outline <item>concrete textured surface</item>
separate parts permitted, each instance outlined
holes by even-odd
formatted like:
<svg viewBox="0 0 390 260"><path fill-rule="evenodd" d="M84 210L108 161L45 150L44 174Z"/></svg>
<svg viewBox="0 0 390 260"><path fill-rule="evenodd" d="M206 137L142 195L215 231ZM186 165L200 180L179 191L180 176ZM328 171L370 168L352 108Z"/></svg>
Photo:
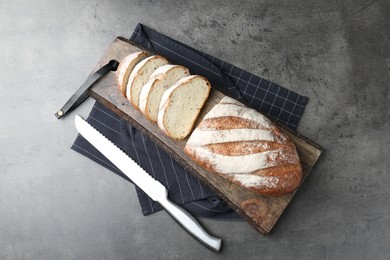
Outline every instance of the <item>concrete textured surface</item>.
<svg viewBox="0 0 390 260"><path fill-rule="evenodd" d="M390 259L390 157L389 93L390 79L390 0L325 1L282 0L258 1L116 1L102 0L96 1L0 0L0 121L0 259L326 259ZM206 228L224 239L224 249L217 255L206 249L183 231L164 211L143 218L133 186L70 149L76 134L72 115L59 122L53 115L84 80L110 42L118 35L129 36L139 21L176 39L200 49L309 97L309 102L298 131L323 146L326 151L269 236L262 236L245 222L223 222L201 219ZM86 117L94 101L88 100L76 112Z"/></svg>

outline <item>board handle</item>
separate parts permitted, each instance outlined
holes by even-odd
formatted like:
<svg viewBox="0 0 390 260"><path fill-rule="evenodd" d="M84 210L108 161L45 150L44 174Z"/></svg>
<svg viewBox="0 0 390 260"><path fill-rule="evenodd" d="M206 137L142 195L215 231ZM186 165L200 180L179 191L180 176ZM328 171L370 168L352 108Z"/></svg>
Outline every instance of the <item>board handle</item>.
<svg viewBox="0 0 390 260"><path fill-rule="evenodd" d="M56 112L55 115L58 119L60 119L66 115L66 114L74 109L80 105L88 96L86 93L88 89L92 87L95 83L109 72L114 71L118 68L119 62L115 60L110 60L107 64L103 66L93 74L89 77L87 79L83 84L72 96L59 111Z"/></svg>

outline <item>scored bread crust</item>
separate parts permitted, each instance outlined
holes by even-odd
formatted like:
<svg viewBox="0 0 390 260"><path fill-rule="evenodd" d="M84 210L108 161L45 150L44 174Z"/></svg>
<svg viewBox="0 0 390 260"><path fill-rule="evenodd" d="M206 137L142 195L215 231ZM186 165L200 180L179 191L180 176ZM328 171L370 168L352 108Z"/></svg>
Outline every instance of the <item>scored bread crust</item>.
<svg viewBox="0 0 390 260"><path fill-rule="evenodd" d="M182 139L186 137L189 133L185 134L187 135L177 137L171 134L167 129L164 122L164 119L168 106L169 108L170 100L175 90L179 88L183 85L187 84L195 78L200 78L204 80L208 87L208 92L206 96L208 97L209 94L211 89L211 85L205 77L198 75L192 75L181 79L168 89L165 91L161 99L160 106L158 114L157 121L159 128L167 135L172 138L178 139ZM195 116L195 118L192 123L191 121L191 125L190 129L192 129L198 116L200 112L200 108ZM201 108L203 107L207 99L206 97L200 107Z"/></svg>
<svg viewBox="0 0 390 260"><path fill-rule="evenodd" d="M248 108L242 104L226 96L207 114L199 125L193 132L186 144L184 150L187 155L205 169L222 177L240 186L264 195L280 195L294 191L300 184L302 177L302 170L298 154L294 144L291 139L269 120L253 109Z"/></svg>
<svg viewBox="0 0 390 260"><path fill-rule="evenodd" d="M139 108L136 103L135 105L134 98L136 98L132 96L132 90L134 81L137 77L141 75L141 71L145 65L146 67L147 65L147 64L155 60L159 59L168 64L168 60L163 57L159 55L155 55L144 59L135 66L130 75L129 78L126 88L126 96L130 102L135 108Z"/></svg>
<svg viewBox="0 0 390 260"><path fill-rule="evenodd" d="M132 53L127 56L123 58L118 67L116 74L118 82L118 86L120 90L125 97L126 94L126 88L129 77L131 73L131 72L138 63L142 60L149 56L147 52L141 51L138 52Z"/></svg>
<svg viewBox="0 0 390 260"><path fill-rule="evenodd" d="M168 64L158 68L155 72L152 73L147 82L143 87L141 91L139 105L140 110L148 119L152 121L156 121L150 114L148 109L149 103L150 101L149 96L152 92L157 84L165 78L170 71L179 69L183 70L184 74L187 76L191 75L190 74L188 68L185 67L180 65L174 65ZM159 104L158 107L159 109Z"/></svg>

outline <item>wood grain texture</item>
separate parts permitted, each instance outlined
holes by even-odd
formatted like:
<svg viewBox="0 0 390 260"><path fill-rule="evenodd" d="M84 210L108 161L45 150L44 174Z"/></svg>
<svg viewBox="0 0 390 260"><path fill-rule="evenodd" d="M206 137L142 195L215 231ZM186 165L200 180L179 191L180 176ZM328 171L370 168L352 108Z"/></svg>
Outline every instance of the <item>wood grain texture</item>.
<svg viewBox="0 0 390 260"><path fill-rule="evenodd" d="M158 128L157 124L150 121L138 110L133 108L128 101L119 90L114 72L111 72L101 80L89 91L89 95L101 103L138 129L144 134L151 138L154 142L162 148L197 178L225 200L229 205L232 208L257 230L263 234L268 234L279 218L284 210L290 202L295 192L275 197L259 195L247 189L238 186L216 175L205 170L187 156L183 151L186 142L188 137L182 140L174 140L168 137ZM299 134L285 128L278 124L291 138L294 142L300 157L303 171L302 183L318 159L322 151L321 147ZM95 71L112 59L120 61L127 55L131 53L139 50L139 48L133 45L125 39L118 37L110 45L93 71ZM197 126L207 112L224 97L224 94L213 88L209 97L196 123Z"/></svg>

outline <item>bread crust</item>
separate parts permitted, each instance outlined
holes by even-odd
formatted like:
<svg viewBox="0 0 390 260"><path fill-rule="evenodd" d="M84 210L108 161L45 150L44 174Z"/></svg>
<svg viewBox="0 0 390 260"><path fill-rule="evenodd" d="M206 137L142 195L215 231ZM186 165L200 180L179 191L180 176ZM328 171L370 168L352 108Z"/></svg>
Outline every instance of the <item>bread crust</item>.
<svg viewBox="0 0 390 260"><path fill-rule="evenodd" d="M265 126L255 121L235 116L228 116L209 118L205 117L190 137L184 149L185 153L202 167L209 171L218 175L242 187L247 188L257 193L265 195L281 195L294 191L300 184L302 177L302 169L296 148L292 140L275 125L271 123ZM219 131L223 135L227 134L229 129L241 129L242 135L245 135L246 129L258 129L261 131L267 130L274 140L261 140L234 141L214 143L213 142L204 144L193 139L193 138L200 138L202 134L207 135L214 131ZM239 172L240 168L252 163L253 166L249 172ZM237 157L242 165L235 166L235 171L228 161L237 160ZM227 106L218 106L218 103L209 113L214 109L223 109ZM227 104L225 97L219 104ZM259 157L262 159L262 163L253 159ZM228 140L236 138L229 136ZM249 108L241 112L245 113ZM225 161L226 165L222 165Z"/></svg>
<svg viewBox="0 0 390 260"><path fill-rule="evenodd" d="M140 72L142 69L147 63L157 59L161 59L164 60L168 65L168 60L163 57L159 55L154 55L144 59L135 66L130 75L129 78L126 88L126 96L128 100L129 100L133 107L139 109L138 105L136 103L135 105L134 98L136 98L132 96L132 90L134 81L140 74L141 76Z"/></svg>
<svg viewBox="0 0 390 260"><path fill-rule="evenodd" d="M148 102L148 97L150 93L153 89L155 84L163 78L164 74L171 70L175 65L168 64L170 65L165 65L159 68L150 76L148 81L147 82L143 87L141 91L140 98L140 102L139 107L141 112L145 115L147 119L152 120L151 116L147 110ZM163 67L167 67L166 68L163 72L159 73L158 71L159 69L163 69Z"/></svg>
<svg viewBox="0 0 390 260"><path fill-rule="evenodd" d="M148 53L141 51L133 53L132 53L127 56L123 58L118 67L116 74L118 82L118 86L123 95L126 96L126 88L129 76L130 76L132 70L133 70L137 63L149 56Z"/></svg>

